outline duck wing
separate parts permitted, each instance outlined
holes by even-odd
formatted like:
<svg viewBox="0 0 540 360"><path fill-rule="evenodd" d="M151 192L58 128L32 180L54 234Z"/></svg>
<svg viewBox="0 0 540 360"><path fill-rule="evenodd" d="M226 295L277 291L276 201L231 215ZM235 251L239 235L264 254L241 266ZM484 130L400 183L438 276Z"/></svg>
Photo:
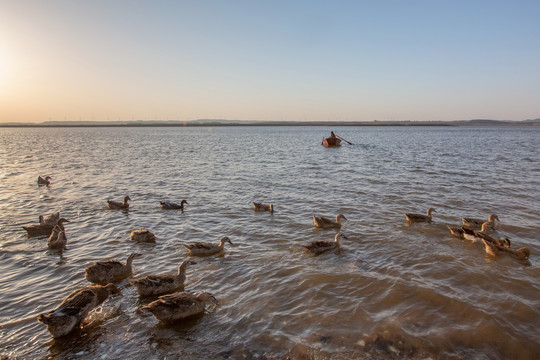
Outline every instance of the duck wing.
<svg viewBox="0 0 540 360"><path fill-rule="evenodd" d="M160 203L162 207L162 208L167 209L179 209L182 207L179 204L171 202L165 201L161 201Z"/></svg>
<svg viewBox="0 0 540 360"><path fill-rule="evenodd" d="M427 215L411 213L405 213L407 220L412 221L424 221L430 218Z"/></svg>
<svg viewBox="0 0 540 360"><path fill-rule="evenodd" d="M80 309L85 308L88 306L92 306L96 299L96 294L92 290L83 288L84 289L77 290L71 293L56 309L65 308L76 308Z"/></svg>
<svg viewBox="0 0 540 360"><path fill-rule="evenodd" d="M188 245L184 245L189 249L197 249L206 250L210 250L213 248L213 244L205 242L196 242Z"/></svg>

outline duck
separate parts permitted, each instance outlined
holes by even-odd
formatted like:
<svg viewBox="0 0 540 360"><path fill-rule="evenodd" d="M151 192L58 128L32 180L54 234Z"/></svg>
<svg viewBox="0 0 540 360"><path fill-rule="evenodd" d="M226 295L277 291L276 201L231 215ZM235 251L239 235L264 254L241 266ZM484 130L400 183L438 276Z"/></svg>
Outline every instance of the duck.
<svg viewBox="0 0 540 360"><path fill-rule="evenodd" d="M320 228L328 229L333 228L340 229L342 225L340 221L343 220L347 220L347 219L344 215L340 214L338 214L335 221L331 219L324 217L318 217L314 215L311 216L313 216L314 224L315 227Z"/></svg>
<svg viewBox="0 0 540 360"><path fill-rule="evenodd" d="M206 242L197 242L189 244L188 245L184 244L184 245L188 250L188 254L192 256L206 256L213 255L219 253L224 250L224 244L227 242L233 245L229 238L225 236L220 239L219 245L217 244Z"/></svg>
<svg viewBox="0 0 540 360"><path fill-rule="evenodd" d="M452 235L458 238L463 239L464 237L464 232L462 228L460 227L453 227L447 226L447 227Z"/></svg>
<svg viewBox="0 0 540 360"><path fill-rule="evenodd" d="M132 230L130 233L130 239L134 241L141 242L155 243L155 234L148 230L144 229L135 229L137 230Z"/></svg>
<svg viewBox="0 0 540 360"><path fill-rule="evenodd" d="M40 236L45 235L49 236L61 215L57 212L45 217L43 215L39 215L39 222L38 224L22 226L27 232L28 237Z"/></svg>
<svg viewBox="0 0 540 360"><path fill-rule="evenodd" d="M427 215L411 213L405 213L405 217L406 217L408 223L423 222L431 223L432 219L432 213L434 212L438 212L433 208L429 208L427 211Z"/></svg>
<svg viewBox="0 0 540 360"><path fill-rule="evenodd" d="M60 218L57 223L54 227L48 239L47 245L49 249L62 249L66 247L67 241L67 237L65 233L65 229L63 223L70 221L64 218Z"/></svg>
<svg viewBox="0 0 540 360"><path fill-rule="evenodd" d="M182 200L180 204L172 202L164 201L162 201L160 202L161 206L162 209L167 210L178 209L182 211L184 210L184 204L189 204L186 200Z"/></svg>
<svg viewBox="0 0 540 360"><path fill-rule="evenodd" d="M462 222L463 226L468 228L471 229L480 229L486 220L463 217L462 218ZM495 214L491 214L488 219L489 220L486 221L490 223L492 228L494 229L495 227L495 221L499 221L499 217Z"/></svg>
<svg viewBox="0 0 540 360"><path fill-rule="evenodd" d="M101 284L115 283L126 278L132 274L132 263L134 258L142 256L140 253L132 253L127 258L125 264L117 260L108 260L96 262L85 268L85 276L86 280L92 283Z"/></svg>
<svg viewBox="0 0 540 360"><path fill-rule="evenodd" d="M512 257L519 260L528 260L530 255L530 251L527 247L520 248L516 250L511 249L492 242L485 239L481 239L484 243L486 253L490 255L495 257L501 254L506 253Z"/></svg>
<svg viewBox="0 0 540 360"><path fill-rule="evenodd" d="M334 241L315 241L310 243L306 245L300 245L305 248L310 252L317 255L330 250L337 248L339 245L339 241L341 238L345 239L349 239L345 235L341 233L337 233L335 236Z"/></svg>
<svg viewBox="0 0 540 360"><path fill-rule="evenodd" d="M479 240L485 240L491 243L495 244L499 246L504 246L508 248L510 248L511 244L510 238L506 237L501 237L500 239L496 239L492 236L488 235L487 230L491 228L492 224L488 221L488 222L483 222L481 231L473 231L476 236ZM473 230L468 230L471 231Z"/></svg>
<svg viewBox="0 0 540 360"><path fill-rule="evenodd" d="M254 211L268 211L273 214L273 204L268 204L270 205L254 202L253 203L254 207Z"/></svg>
<svg viewBox="0 0 540 360"><path fill-rule="evenodd" d="M114 284L108 284L104 286L101 285L89 286L73 291L53 310L47 313L41 314L37 317L37 321L45 324L48 330L54 338L64 337L80 326L90 311L105 301L110 295L117 294L122 294Z"/></svg>
<svg viewBox="0 0 540 360"><path fill-rule="evenodd" d="M129 206L128 201L131 201L131 198L129 196L125 196L123 200L123 202L120 202L111 200L107 200L108 205L108 209L114 210L115 209L129 209Z"/></svg>
<svg viewBox="0 0 540 360"><path fill-rule="evenodd" d="M49 186L50 184L50 180L52 180L52 177L48 176L44 177L40 176L38 176L37 183L40 186Z"/></svg>
<svg viewBox="0 0 540 360"><path fill-rule="evenodd" d="M181 320L204 313L207 304L212 303L216 306L220 304L218 301L212 294L205 292L201 292L197 294L189 292L177 292L172 294L161 296L156 300L145 306L141 307L141 310L151 312L155 318L162 322L168 323Z"/></svg>
<svg viewBox="0 0 540 360"><path fill-rule="evenodd" d="M163 273L162 274L150 275L140 278L131 280L131 284L136 288L139 295L141 297L157 296L173 292L178 289L183 287L186 276L185 273L188 266L196 264L194 261L188 260L184 260L178 268L177 274Z"/></svg>

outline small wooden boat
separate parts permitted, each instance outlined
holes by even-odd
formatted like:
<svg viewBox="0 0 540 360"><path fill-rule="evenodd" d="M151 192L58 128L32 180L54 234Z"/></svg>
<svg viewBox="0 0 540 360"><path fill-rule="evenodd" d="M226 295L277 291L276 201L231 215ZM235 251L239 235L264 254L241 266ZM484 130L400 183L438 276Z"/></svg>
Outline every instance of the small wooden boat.
<svg viewBox="0 0 540 360"><path fill-rule="evenodd" d="M340 146L341 141L339 138L335 137L329 137L322 140L322 145L325 147L336 147Z"/></svg>

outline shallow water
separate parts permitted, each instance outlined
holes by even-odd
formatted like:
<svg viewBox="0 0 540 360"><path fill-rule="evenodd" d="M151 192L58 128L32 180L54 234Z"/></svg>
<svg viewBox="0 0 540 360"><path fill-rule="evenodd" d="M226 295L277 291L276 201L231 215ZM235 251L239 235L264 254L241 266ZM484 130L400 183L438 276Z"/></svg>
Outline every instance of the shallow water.
<svg viewBox="0 0 540 360"><path fill-rule="evenodd" d="M228 358L327 359L359 358L540 359L540 241L540 128L528 127L489 128L457 127L202 127L190 128L0 128L0 294L0 355L18 358L96 359L101 358ZM134 250L144 255L134 261L134 277L160 272L174 272L187 253L182 245L194 241L217 241L227 235L233 243L222 255L200 258L188 270L185 290L212 292L221 303L215 311L173 326L160 325L155 318L137 310L149 300L141 300L127 279L119 284L124 295L108 298L99 312L92 314L93 323L65 339L53 340L43 324L36 322L36 316L55 307L73 290L87 285L83 268L93 261L112 258L124 260ZM491 259L481 245L452 237L446 226L460 224L460 216L486 217L493 212L501 219L500 234L510 236L513 248L528 247L532 253L528 264L506 256ZM28 238L21 226L37 222L38 216L58 211L72 222L67 224L68 248L62 252L48 250L45 237ZM338 250L311 257L300 245L315 240L332 240L336 231L313 229L312 214L334 217L340 212L348 218L342 230L348 237ZM404 212L425 213L428 207L435 207L434 223L406 226ZM157 244L132 243L128 231L143 227L156 233ZM318 141L332 130L355 144L326 149ZM129 212L106 210L106 199L120 200L127 194L133 199ZM185 212L160 210L159 200L188 201ZM253 212L252 201L274 204L275 214ZM37 175L52 175L51 187L37 187Z"/></svg>

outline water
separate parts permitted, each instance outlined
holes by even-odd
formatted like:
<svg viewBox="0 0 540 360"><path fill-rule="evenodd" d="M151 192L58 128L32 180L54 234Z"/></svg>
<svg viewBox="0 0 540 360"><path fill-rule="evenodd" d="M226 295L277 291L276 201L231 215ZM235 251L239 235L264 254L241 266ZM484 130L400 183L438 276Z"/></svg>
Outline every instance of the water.
<svg viewBox="0 0 540 360"><path fill-rule="evenodd" d="M538 238L540 231L540 128L528 127L489 128L443 127L207 127L195 128L68 128L0 129L0 294L0 354L12 358L98 359L102 358L265 359L326 359L361 358L536 359L540 357L540 245ZM212 292L222 304L212 313L172 326L165 326L137 308L145 303L126 279L119 284L124 296L110 297L83 330L65 339L53 340L43 324L37 322L34 317L55 307L70 291L87 285L83 267L94 261L112 258L124 260L134 250L145 255L134 261L134 277L160 272L174 272L187 253L182 244L194 241L218 241L221 236L229 236L235 246L227 246L224 255L202 258L187 271L186 290ZM490 258L480 245L452 237L445 226L459 224L462 216L487 217L491 212L500 215L502 233L513 239L513 247L527 247L532 251L529 264L508 257ZM58 211L72 222L67 224L68 248L62 252L48 250L44 237L28 238L21 226L37 222L38 216ZM311 214L334 216L340 212L350 219L341 230L348 236L339 250L316 256L308 255L300 245L315 240L333 240L335 231L314 229ZM428 207L436 208L433 224L406 226L403 212L425 213ZM357 145L331 149L320 146L319 141L332 130ZM156 234L157 244L140 244L129 241L129 230L145 227ZM120 200L127 194L133 199L129 213L106 210L106 199ZM160 210L159 200L189 201L185 212ZM253 212L252 201L274 204L275 214ZM39 188L36 183L37 175L52 175L52 186Z"/></svg>

